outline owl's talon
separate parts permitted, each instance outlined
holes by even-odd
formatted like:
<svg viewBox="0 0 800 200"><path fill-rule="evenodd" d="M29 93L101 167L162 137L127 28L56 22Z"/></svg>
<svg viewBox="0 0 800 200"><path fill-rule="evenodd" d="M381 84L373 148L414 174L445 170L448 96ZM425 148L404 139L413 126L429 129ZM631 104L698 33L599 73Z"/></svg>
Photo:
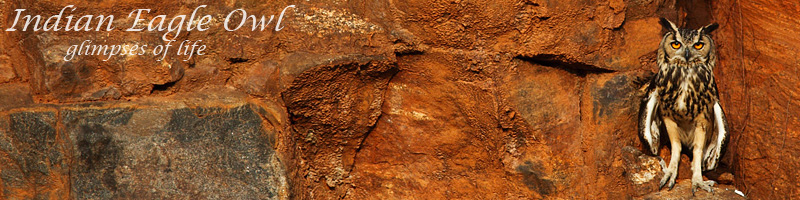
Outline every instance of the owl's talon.
<svg viewBox="0 0 800 200"><path fill-rule="evenodd" d="M693 180L692 183L692 189L693 197L698 187L699 188L705 190L708 192L713 193L713 188L712 188L715 183L713 180L703 181L697 181Z"/></svg>
<svg viewBox="0 0 800 200"><path fill-rule="evenodd" d="M672 170L670 169L666 169L664 170L665 174L663 178L661 179L659 189L663 189L663 188L665 185L669 187L669 190L672 190L674 187L676 179L678 175L677 173L677 169Z"/></svg>
<svg viewBox="0 0 800 200"><path fill-rule="evenodd" d="M675 179L673 178L669 185L669 190L671 191L674 187L675 183Z"/></svg>

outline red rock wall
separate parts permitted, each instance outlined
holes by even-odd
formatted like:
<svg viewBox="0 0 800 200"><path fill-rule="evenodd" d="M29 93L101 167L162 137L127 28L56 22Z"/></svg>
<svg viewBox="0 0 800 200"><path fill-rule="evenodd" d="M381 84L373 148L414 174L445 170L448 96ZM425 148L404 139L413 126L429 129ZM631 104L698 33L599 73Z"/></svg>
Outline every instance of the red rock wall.
<svg viewBox="0 0 800 200"><path fill-rule="evenodd" d="M800 38L796 36L800 31L800 4L792 2L756 1L721 1L715 3L713 9L716 20L726 24L717 35L718 39L727 42L720 49L722 66L717 74L725 79L720 79L719 86L733 128L734 138L732 145L733 154L731 159L736 177L735 185L751 196L766 199L794 199L800 197L800 173L797 169L800 162L800 148L796 145L800 140L800 134L796 129L800 124L798 120L798 77L798 53L796 49L800 48Z"/></svg>
<svg viewBox="0 0 800 200"><path fill-rule="evenodd" d="M159 158L180 158L186 150L212 144L180 139L193 132L220 131L226 122L197 120L209 109L257 128L232 130L249 133L239 139L246 142L270 141L268 146L240 147L275 150L279 159L248 157L237 162L270 160L263 175L273 182L258 182L237 176L239 167L204 160L211 157L197 156L176 162L179 168L205 163L198 181L210 180L217 176L248 186L270 189L247 191L237 198L354 199L420 198L499 199L563 198L610 199L641 197L655 191L661 175L637 180L640 171L659 172L637 162L647 162L622 147L641 148L635 129L638 101L636 79L655 69L655 49L663 34L657 18L664 16L692 28L718 21L722 28L714 34L721 58L716 76L733 137L719 170L707 174L713 179L725 172L734 173L733 185L753 199L799 198L798 165L797 100L797 53L800 7L797 3L762 1L542 1L534 0L512 1L217 1L31 1L0 0L0 27L6 27L15 8L26 8L35 13L54 13L70 3L79 8L75 14L113 13L125 25L127 12L136 8L150 8L154 14L189 14L197 5L208 4L206 13L225 13L241 7L254 14L278 14L286 5L297 4L281 32L223 31L217 15L210 31L181 34L178 40L203 40L210 53L186 61L176 56L161 62L148 55L102 61L103 57L83 56L71 62L58 61L67 46L87 40L127 43L163 44L160 32L114 32L107 34L80 34L65 32L0 32L0 123L7 146L24 149L30 142L18 141L30 129L13 129L17 113L49 108L54 114L75 110L91 113L123 108L153 118L172 114L168 123L155 122L142 138L126 138L141 130L114 129L114 122L96 122L112 131L102 135L123 150L114 160L153 150L129 145L153 137L179 140L160 157L132 157L156 163L137 166L144 172L162 170L156 176L174 178L192 173L193 167L168 174ZM2 178L0 196L9 198L56 197L115 197L146 198L215 197L198 188L213 188L222 195L239 191L212 183L198 185L189 181L174 186L153 184L158 180L129 178L123 162L111 162L101 153L84 161L75 158L85 154L73 135L86 135L79 129L70 129L64 115L52 114L55 136L66 138L53 144L63 145L64 165L47 165L58 173L29 175L23 156L39 156L0 149L0 158L10 164L0 165L0 172L24 172L25 182ZM69 183L84 179L57 170L89 168L93 157L108 167L87 174L106 173L110 181L79 186L105 191L96 193ZM669 194L684 198L690 192L679 184L688 181L688 163L683 161L678 187ZM246 151L232 144L214 151L227 155ZM169 104L168 109L152 111L151 105ZM221 164L224 173L211 170ZM246 104L247 111L233 109Z"/></svg>

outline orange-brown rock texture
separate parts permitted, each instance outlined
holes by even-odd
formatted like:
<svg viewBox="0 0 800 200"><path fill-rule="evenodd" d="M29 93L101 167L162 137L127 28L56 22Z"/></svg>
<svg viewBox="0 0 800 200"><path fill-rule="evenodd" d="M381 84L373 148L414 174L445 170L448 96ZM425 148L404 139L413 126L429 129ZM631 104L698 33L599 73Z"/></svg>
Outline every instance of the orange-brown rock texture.
<svg viewBox="0 0 800 200"><path fill-rule="evenodd" d="M675 190L657 189L662 173L657 158L641 154L636 121L639 100L637 80L656 70L654 53L663 33L657 19L663 16L691 29L717 21L721 27L714 35L720 58L716 74L722 101L729 123L731 139L719 168L704 175L720 183L712 194L699 190L694 199L737 199L736 189L751 199L800 199L800 69L800 3L789 1L737 0L620 0L598 1L511 0L301 1L284 0L170 1L0 0L0 30L10 27L17 9L46 16L57 14L65 5L76 5L72 15L113 14L119 27L112 31L0 31L0 199L520 199L691 199L688 159L684 154ZM61 60L70 46L89 39L98 44L164 44L162 31L126 32L123 26L134 22L126 17L133 9L152 9L146 17L188 15L199 5L208 5L200 13L212 15L209 31L182 32L175 40L203 41L207 53L190 59L172 54L161 61L156 55L120 56L77 56L71 62ZM287 5L297 5L286 13L283 31L224 30L224 15L240 7L255 15L278 15ZM669 150L663 146L661 154L665 158Z"/></svg>

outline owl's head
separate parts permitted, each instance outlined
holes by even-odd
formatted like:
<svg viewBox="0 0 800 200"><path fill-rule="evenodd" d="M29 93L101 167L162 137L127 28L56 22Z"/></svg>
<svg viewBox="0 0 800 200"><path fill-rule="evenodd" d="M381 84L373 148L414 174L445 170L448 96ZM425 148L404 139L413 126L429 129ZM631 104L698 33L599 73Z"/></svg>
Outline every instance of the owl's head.
<svg viewBox="0 0 800 200"><path fill-rule="evenodd" d="M673 23L665 18L661 18L660 23L667 31L662 40L658 52L659 62L670 63L704 63L715 62L716 58L716 52L714 42L709 34L713 31L718 28L718 24L714 23L695 30L679 28Z"/></svg>

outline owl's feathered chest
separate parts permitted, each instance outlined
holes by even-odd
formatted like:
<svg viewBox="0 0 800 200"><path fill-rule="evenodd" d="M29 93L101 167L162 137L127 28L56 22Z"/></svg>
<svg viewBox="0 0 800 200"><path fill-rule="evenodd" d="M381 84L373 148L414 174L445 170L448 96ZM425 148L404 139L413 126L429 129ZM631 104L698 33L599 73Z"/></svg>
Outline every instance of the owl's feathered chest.
<svg viewBox="0 0 800 200"><path fill-rule="evenodd" d="M671 66L662 68L656 75L655 82L659 92L659 111L662 115L671 117L676 120L685 121L692 120L697 116L701 114L705 114L710 111L711 102L717 98L717 92L712 70L706 64L695 64L690 66L680 65ZM708 114L704 116L712 116Z"/></svg>

